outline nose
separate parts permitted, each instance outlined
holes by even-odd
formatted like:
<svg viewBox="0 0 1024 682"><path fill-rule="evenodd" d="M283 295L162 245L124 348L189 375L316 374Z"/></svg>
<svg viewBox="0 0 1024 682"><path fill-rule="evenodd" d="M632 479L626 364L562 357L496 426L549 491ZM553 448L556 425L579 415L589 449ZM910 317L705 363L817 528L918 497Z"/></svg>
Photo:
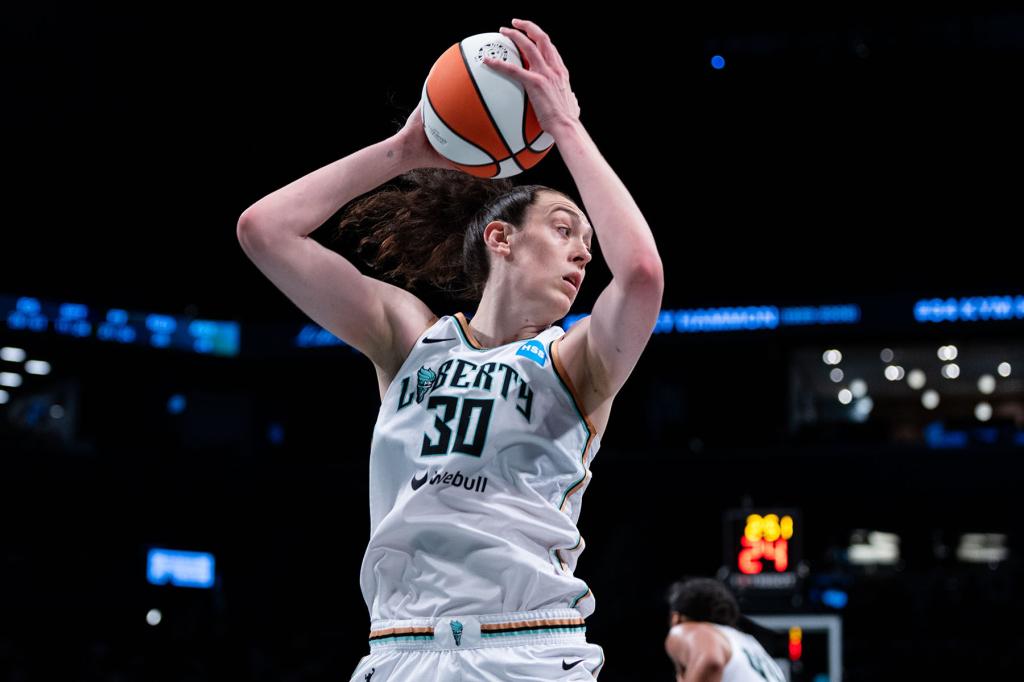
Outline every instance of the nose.
<svg viewBox="0 0 1024 682"><path fill-rule="evenodd" d="M586 265L592 259L592 255L586 248L582 242L577 245L573 255L573 262L579 264Z"/></svg>

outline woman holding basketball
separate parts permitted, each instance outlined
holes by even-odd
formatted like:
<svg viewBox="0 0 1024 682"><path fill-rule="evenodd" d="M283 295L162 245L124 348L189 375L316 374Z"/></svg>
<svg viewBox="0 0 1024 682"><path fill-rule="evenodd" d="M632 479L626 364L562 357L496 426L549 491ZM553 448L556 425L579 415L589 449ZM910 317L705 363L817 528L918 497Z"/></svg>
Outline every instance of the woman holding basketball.
<svg viewBox="0 0 1024 682"><path fill-rule="evenodd" d="M530 68L489 60L485 64L523 85L543 130L554 137L590 217L567 194L537 185L513 186L509 180L482 180L458 171L429 145L418 107L398 133L301 178L258 201L241 215L237 231L242 247L259 269L312 319L372 359L382 400L369 457L371 536L361 569L361 586L370 614L370 652L358 665L352 680L581 680L596 677L604 661L601 647L586 641L584 619L594 611L594 595L573 572L584 545L576 526L592 460L609 419L611 404L645 348L661 307L663 269L650 229L637 205L583 128L565 65L547 34L532 22L516 20L501 32L515 43ZM477 302L475 316L438 316L406 289L362 274L347 259L306 237L344 205L397 177L412 189L386 188L353 203L345 213L340 229L371 229L362 242L382 276L405 286L424 281L452 291L459 285ZM595 231L599 231L613 281L600 293L591 314L566 331L552 324L566 315L583 280Z"/></svg>

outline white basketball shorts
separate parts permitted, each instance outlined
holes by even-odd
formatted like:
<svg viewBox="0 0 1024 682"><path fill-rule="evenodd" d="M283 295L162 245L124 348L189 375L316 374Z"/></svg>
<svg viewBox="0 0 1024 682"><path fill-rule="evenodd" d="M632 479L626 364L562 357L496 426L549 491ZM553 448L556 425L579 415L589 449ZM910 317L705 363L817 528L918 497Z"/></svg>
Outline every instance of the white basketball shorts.
<svg viewBox="0 0 1024 682"><path fill-rule="evenodd" d="M496 682L538 680L589 681L596 679L605 660L602 647L586 641L584 620L576 609L481 615L451 616L372 622L370 636L370 653L359 662L351 678L352 682Z"/></svg>

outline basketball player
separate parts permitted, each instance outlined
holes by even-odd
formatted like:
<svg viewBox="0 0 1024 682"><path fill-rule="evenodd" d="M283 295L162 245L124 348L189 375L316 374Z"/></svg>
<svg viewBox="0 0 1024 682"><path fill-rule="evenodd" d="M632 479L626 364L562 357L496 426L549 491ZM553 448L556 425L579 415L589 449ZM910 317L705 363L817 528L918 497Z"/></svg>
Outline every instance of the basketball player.
<svg viewBox="0 0 1024 682"><path fill-rule="evenodd" d="M369 651L352 674L356 682L418 682L460 680L593 680L605 661L601 647L585 640L585 618L594 611L594 596L574 570L585 544L577 529L582 495L590 480L590 465L609 420L611 404L645 348L660 310L664 274L653 236L639 208L583 128L566 69L548 35L532 22L514 20L515 29L502 28L526 58L530 69L491 61L488 65L523 84L543 129L552 135L589 211L589 217L567 194L537 185L513 186L509 180L483 180L457 171L428 144L418 107L398 133L301 178L256 202L239 217L238 236L246 254L276 286L315 321L366 355L375 365L381 402L370 453L370 537L359 581L370 615ZM346 210L340 230L370 230L359 244L383 279L362 275L348 260L307 236L342 207L397 176L412 189L389 187L361 199ZM591 314L566 331L552 323L567 315L586 273L595 230L599 230L613 278L597 299ZM461 313L439 317L406 288L419 281L451 290L460 280L477 305L472 320Z"/></svg>
<svg viewBox="0 0 1024 682"><path fill-rule="evenodd" d="M737 629L743 619L734 596L721 582L705 578L695 578L673 583L668 594L671 628L665 642L666 651L675 666L677 681L694 682L785 682L786 678L780 668L754 637Z"/></svg>

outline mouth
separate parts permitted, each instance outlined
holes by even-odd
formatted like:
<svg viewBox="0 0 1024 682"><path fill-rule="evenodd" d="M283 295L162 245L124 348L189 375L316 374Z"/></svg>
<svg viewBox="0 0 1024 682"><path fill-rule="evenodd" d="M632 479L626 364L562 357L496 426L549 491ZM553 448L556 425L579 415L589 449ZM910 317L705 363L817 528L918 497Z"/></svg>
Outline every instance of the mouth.
<svg viewBox="0 0 1024 682"><path fill-rule="evenodd" d="M564 275L562 279L567 282L573 287L574 291L578 291L581 283L582 277L581 273L570 273L572 274Z"/></svg>

